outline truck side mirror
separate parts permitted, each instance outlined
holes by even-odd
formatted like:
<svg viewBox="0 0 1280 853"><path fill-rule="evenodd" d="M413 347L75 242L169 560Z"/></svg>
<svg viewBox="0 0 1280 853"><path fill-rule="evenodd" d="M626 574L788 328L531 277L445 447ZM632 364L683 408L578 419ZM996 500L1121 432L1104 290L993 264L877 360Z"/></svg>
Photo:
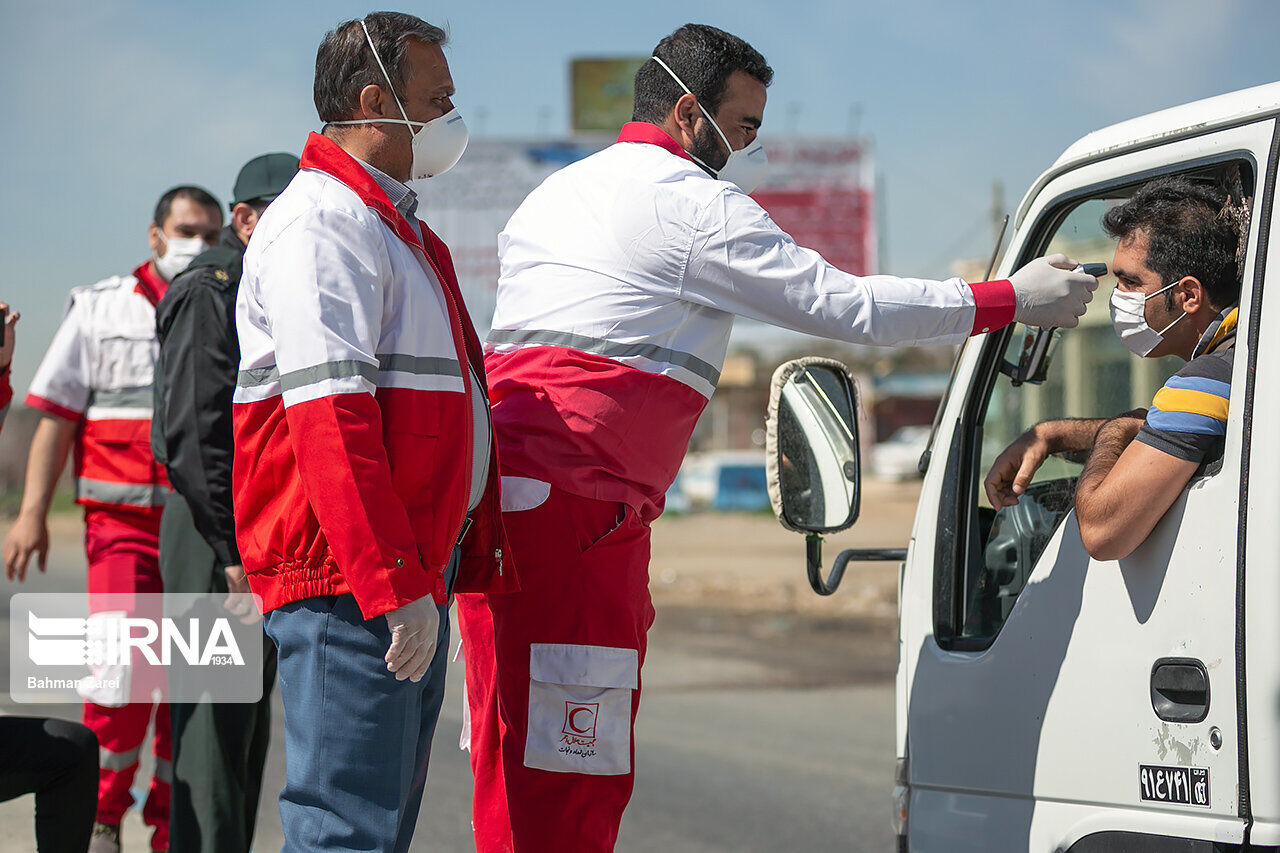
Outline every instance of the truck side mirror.
<svg viewBox="0 0 1280 853"><path fill-rule="evenodd" d="M774 372L768 409L766 439L766 466L769 494L776 517L785 528L806 534L807 575L812 589L820 595L831 595L838 587L850 561L900 561L906 558L905 548L847 549L838 555L826 580L822 576L822 534L844 531L857 520L860 504L860 472L856 393L850 373L840 362L812 356L784 363Z"/></svg>
<svg viewBox="0 0 1280 853"><path fill-rule="evenodd" d="M813 357L788 361L774 372L768 412L766 440L766 464L769 492L774 512L785 528L811 534L834 533L852 526L859 513L860 470L855 388L848 371L840 362L829 359Z"/></svg>
<svg viewBox="0 0 1280 853"><path fill-rule="evenodd" d="M1010 377L1012 386L1017 387L1024 383L1038 385L1043 383L1047 378L1057 344L1061 336L1061 330L1057 329L1025 327L1017 364L1006 359L999 367L1002 373Z"/></svg>

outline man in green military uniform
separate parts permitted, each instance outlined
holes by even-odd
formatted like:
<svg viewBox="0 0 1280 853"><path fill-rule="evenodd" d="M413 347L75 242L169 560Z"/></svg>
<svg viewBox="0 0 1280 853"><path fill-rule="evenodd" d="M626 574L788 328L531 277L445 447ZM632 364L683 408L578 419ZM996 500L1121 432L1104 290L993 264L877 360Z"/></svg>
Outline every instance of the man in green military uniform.
<svg viewBox="0 0 1280 853"><path fill-rule="evenodd" d="M156 400L151 439L157 460L166 465L173 491L166 502L160 533L160 566L165 592L250 592L236 545L231 497L233 444L231 407L240 357L234 314L243 253L261 214L298 171L299 158L278 152L253 158L240 170L234 188L230 223L222 231L217 245L195 258L187 269L175 278L156 309L160 350L155 379ZM173 770L170 846L172 853L249 851L253 836L270 729L270 692L276 677L275 645L264 637L263 697L255 704L172 703Z"/></svg>

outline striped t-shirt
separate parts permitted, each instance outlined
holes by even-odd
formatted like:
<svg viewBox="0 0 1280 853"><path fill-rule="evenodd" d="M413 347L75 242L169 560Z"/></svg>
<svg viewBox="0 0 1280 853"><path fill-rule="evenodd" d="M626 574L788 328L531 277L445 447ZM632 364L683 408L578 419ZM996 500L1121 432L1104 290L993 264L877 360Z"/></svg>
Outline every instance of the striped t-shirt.
<svg viewBox="0 0 1280 853"><path fill-rule="evenodd" d="M1177 458L1196 463L1214 462L1221 457L1225 437L1238 309L1233 307L1222 313L1206 331L1195 349L1192 359L1157 392L1137 437L1138 441Z"/></svg>

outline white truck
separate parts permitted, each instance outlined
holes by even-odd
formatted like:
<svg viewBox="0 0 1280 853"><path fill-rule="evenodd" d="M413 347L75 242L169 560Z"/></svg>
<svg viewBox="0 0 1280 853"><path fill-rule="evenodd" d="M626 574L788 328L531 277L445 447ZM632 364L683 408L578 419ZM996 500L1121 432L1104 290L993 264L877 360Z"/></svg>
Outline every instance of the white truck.
<svg viewBox="0 0 1280 853"><path fill-rule="evenodd" d="M1091 133L1072 145L1034 184L1017 210L1013 239L999 267L1000 278L1036 256L1061 251L1081 261L1110 261L1113 244L1100 227L1101 214L1152 177L1177 174L1232 185L1252 202L1225 451L1220 467L1197 476L1139 549L1117 563L1092 560L1083 547L1071 506L1079 465L1051 458L1017 505L995 511L980 485L996 454L1027 427L1048 417L1108 417L1148 403L1177 363L1134 358L1117 341L1108 318L1107 281L1077 329L1050 332L1013 326L972 339L962 348L925 457L922 495L907 549L844 552L828 578L822 578L821 537L856 521L858 470L854 388L842 365L817 358L787 364L777 374L767 430L771 494L783 525L808 533L809 574L816 590L830 593L849 559L901 559L895 818L900 849L932 853L1280 850L1280 245L1280 226L1273 219L1280 141L1280 82L1173 108Z"/></svg>

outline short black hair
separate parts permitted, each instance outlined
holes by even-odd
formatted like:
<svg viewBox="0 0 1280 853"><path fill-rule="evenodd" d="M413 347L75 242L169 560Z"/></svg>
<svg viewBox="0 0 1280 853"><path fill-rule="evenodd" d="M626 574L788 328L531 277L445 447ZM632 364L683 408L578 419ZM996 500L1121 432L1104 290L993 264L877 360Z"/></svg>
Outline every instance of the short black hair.
<svg viewBox="0 0 1280 853"><path fill-rule="evenodd" d="M1220 311L1238 302L1243 271L1243 246L1248 235L1248 203L1233 205L1226 189L1180 177L1164 177L1145 183L1125 202L1107 211L1102 218L1102 225L1109 235L1121 241L1144 234L1148 242L1145 264L1168 284L1187 276L1194 276L1205 286L1210 304ZM1166 293L1167 301L1171 308L1172 294Z"/></svg>
<svg viewBox="0 0 1280 853"><path fill-rule="evenodd" d="M203 188L192 185L180 185L167 190L160 198L154 210L153 222L157 228L163 229L164 222L169 216L174 200L181 198L185 198L201 206L216 208L220 222L222 218L222 205L213 195Z"/></svg>
<svg viewBox="0 0 1280 853"><path fill-rule="evenodd" d="M767 87L772 83L773 71L762 55L742 39L712 26L690 23L681 27L660 41L651 54L662 59L696 97L699 103L712 115L716 114L723 98L728 80L734 71L743 71ZM633 120L661 124L686 91L656 62L650 57L635 74Z"/></svg>
<svg viewBox="0 0 1280 853"><path fill-rule="evenodd" d="M313 89L314 101L320 121L327 123L348 119L358 110L360 92L371 84L386 89L388 82L370 48L360 19L345 21L324 36L317 53ZM391 80L394 95L403 103L406 81L404 58L409 41L416 41L429 45L445 45L449 38L444 30L412 15L395 12L372 12L363 21Z"/></svg>

